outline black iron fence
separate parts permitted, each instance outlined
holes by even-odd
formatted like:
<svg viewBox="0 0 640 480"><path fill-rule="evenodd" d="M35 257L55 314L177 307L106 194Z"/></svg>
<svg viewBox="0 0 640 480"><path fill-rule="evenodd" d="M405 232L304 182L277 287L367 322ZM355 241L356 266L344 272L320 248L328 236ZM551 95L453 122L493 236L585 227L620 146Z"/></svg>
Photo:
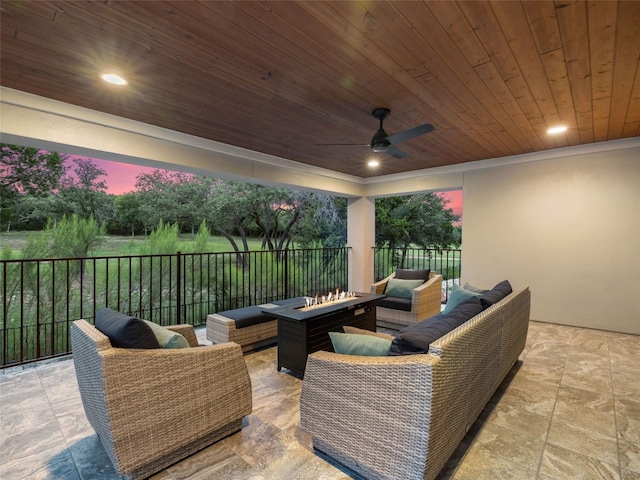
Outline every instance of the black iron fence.
<svg viewBox="0 0 640 480"><path fill-rule="evenodd" d="M165 325L187 323L197 326L205 324L207 314L299 296L348 289L348 247L338 248L184 254L52 259L0 260L0 369L71 353L70 327L74 320L83 318L93 323L97 310L104 306ZM375 281L380 280L398 268L430 269L442 273L448 285L460 278L460 250L451 250L374 248ZM448 290L443 288L443 301Z"/></svg>
<svg viewBox="0 0 640 480"><path fill-rule="evenodd" d="M0 291L2 308L0 322L0 368L68 354L71 350L70 327L74 320L83 318L92 323L98 309L105 306L164 325L187 323L197 326L205 324L207 314L297 296L348 289L348 248L338 248L212 253L78 258L14 260L0 261Z"/></svg>

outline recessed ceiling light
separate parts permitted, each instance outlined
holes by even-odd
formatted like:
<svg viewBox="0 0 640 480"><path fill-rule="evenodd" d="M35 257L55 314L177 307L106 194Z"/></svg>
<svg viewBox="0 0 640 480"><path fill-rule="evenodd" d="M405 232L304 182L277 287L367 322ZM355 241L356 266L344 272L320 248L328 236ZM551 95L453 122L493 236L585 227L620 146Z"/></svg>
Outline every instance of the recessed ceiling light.
<svg viewBox="0 0 640 480"><path fill-rule="evenodd" d="M368 161L367 165L370 167L374 168L379 166L379 161L375 159L372 159Z"/></svg>
<svg viewBox="0 0 640 480"><path fill-rule="evenodd" d="M101 78L108 83L120 86L127 85L128 83L124 78L119 75L112 73L101 74Z"/></svg>
<svg viewBox="0 0 640 480"><path fill-rule="evenodd" d="M567 126L562 125L560 126L552 127L547 130L547 133L551 135L554 135L566 132L568 128Z"/></svg>

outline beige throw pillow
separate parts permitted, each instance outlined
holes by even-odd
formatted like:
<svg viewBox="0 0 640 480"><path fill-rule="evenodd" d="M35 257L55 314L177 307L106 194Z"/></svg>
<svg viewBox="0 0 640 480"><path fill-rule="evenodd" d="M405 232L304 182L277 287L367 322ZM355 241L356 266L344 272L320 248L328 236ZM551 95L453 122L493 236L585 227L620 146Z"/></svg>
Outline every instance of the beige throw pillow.
<svg viewBox="0 0 640 480"><path fill-rule="evenodd" d="M373 336L389 340L393 340L394 336L389 334L381 333L367 330L358 328L353 326L343 326L344 332L352 334L360 334Z"/></svg>

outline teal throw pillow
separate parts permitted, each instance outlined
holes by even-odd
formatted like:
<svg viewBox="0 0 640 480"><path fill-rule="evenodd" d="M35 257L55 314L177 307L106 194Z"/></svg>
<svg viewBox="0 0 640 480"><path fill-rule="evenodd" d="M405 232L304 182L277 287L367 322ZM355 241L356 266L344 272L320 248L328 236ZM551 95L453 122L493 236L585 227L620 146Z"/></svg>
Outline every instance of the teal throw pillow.
<svg viewBox="0 0 640 480"><path fill-rule="evenodd" d="M385 339L370 335L354 334L335 332L328 332L336 353L352 355L375 356L387 356L391 346L391 340Z"/></svg>
<svg viewBox="0 0 640 480"><path fill-rule="evenodd" d="M412 290L417 287L425 283L423 280L408 280L392 278L387 283L384 293L388 296L398 297L403 298L412 298Z"/></svg>
<svg viewBox="0 0 640 480"><path fill-rule="evenodd" d="M448 315L457 305L470 298L478 297L482 294L465 289L457 285L454 285L451 291L443 313L444 316Z"/></svg>
<svg viewBox="0 0 640 480"><path fill-rule="evenodd" d="M162 348L189 348L190 346L185 337L178 333L154 323L146 320L143 320L152 330L158 342Z"/></svg>

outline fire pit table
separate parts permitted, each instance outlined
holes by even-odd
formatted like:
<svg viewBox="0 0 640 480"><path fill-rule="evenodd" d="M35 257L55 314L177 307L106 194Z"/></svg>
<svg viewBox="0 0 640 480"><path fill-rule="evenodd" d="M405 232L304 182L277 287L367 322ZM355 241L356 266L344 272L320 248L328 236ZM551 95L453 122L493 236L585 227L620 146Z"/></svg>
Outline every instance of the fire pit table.
<svg viewBox="0 0 640 480"><path fill-rule="evenodd" d="M277 319L277 341L278 345L277 368L279 372L284 367L297 376L303 377L306 365L307 356L311 353L321 350L334 351L328 332L334 331L342 332L345 325L353 326L372 331L376 331L376 301L386 296L381 294L354 293L353 296L310 306L286 306L268 309L268 313Z"/></svg>

